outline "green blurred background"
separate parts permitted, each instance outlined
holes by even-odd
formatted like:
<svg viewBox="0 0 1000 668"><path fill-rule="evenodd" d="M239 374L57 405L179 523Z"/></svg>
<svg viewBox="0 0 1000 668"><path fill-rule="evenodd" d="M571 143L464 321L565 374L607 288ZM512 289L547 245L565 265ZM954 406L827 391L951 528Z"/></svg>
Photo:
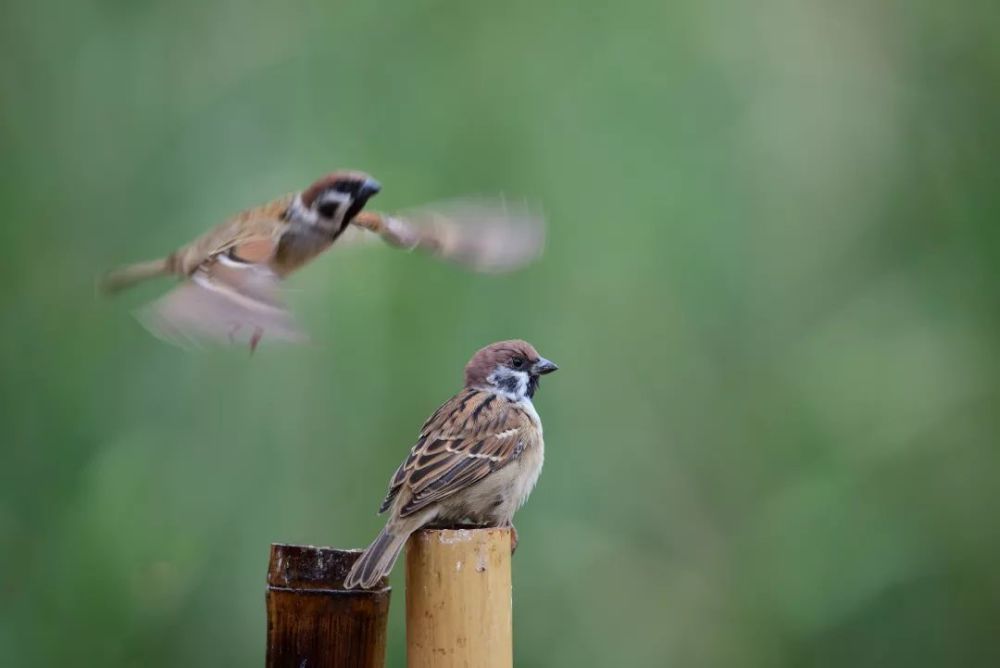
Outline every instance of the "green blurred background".
<svg viewBox="0 0 1000 668"><path fill-rule="evenodd" d="M1000 664L1000 523L997 518L1000 416L999 40L995 2L528 2L124 2L7 0L0 10L0 202L3 206L0 368L0 663L6 666L260 666L265 640L263 582L271 540L362 547L382 525L374 510L422 420L460 385L462 365L478 346L506 337L525 337L562 366L536 396L548 443L546 470L518 522L522 544L514 561L515 651L518 666L983 666ZM168 251L227 215L345 166L369 170L386 186L374 204L389 210L472 192L526 197L546 211L551 233L543 261L516 275L482 278L419 256L376 247L334 251L292 279L293 299L317 345L187 354L151 338L129 312L169 287L161 281L112 301L95 298L93 280L103 269ZM389 665L403 664L403 586L397 570Z"/></svg>

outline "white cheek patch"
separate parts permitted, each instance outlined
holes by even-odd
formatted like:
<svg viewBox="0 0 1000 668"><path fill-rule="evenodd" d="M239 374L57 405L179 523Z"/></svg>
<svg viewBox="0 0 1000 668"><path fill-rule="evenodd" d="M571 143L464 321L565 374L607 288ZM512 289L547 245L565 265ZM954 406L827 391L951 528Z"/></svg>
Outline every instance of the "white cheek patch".
<svg viewBox="0 0 1000 668"><path fill-rule="evenodd" d="M297 195L289 206L287 216L289 220L303 223L313 225L317 223L319 219L318 214L313 210L307 207L302 203L301 195Z"/></svg>
<svg viewBox="0 0 1000 668"><path fill-rule="evenodd" d="M527 397L527 390L529 382L529 377L527 372L514 370L504 366L498 366L491 375L487 377L487 381L491 384L496 391L509 399L513 401L519 401Z"/></svg>
<svg viewBox="0 0 1000 668"><path fill-rule="evenodd" d="M345 216L353 202L353 197L347 193L330 190L319 195L315 202L313 208L306 207L301 198L301 194L296 196L288 208L287 218L291 221L310 226L315 226L327 231L339 231L343 225ZM335 203L337 206L332 217L323 217L319 212L323 207Z"/></svg>
<svg viewBox="0 0 1000 668"><path fill-rule="evenodd" d="M352 196L348 194L335 191L327 191L320 196L317 201L315 207L318 212L323 206L331 204L337 204L333 217L327 218L318 215L318 223L325 226L330 225L334 230L338 230L342 227L345 215L353 200Z"/></svg>

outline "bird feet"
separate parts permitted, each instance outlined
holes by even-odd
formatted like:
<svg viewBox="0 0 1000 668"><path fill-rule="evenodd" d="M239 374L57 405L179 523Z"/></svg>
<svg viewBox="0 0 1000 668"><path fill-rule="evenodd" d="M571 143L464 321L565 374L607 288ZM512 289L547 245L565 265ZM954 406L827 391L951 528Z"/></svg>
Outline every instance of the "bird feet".
<svg viewBox="0 0 1000 668"><path fill-rule="evenodd" d="M470 530L474 529L495 528L501 528L510 529L511 535L511 555L515 554L518 544L518 533L512 522L508 521L497 525L491 524L462 523L443 525L435 528L460 529L465 529Z"/></svg>
<svg viewBox="0 0 1000 668"><path fill-rule="evenodd" d="M515 526L512 523L512 521L507 521L500 525L501 528L509 528L511 533L511 555L513 556L517 548L518 544L518 533Z"/></svg>
<svg viewBox="0 0 1000 668"><path fill-rule="evenodd" d="M252 356L255 352L261 340L264 333L263 327L255 326L252 334L249 340L250 355ZM227 337L230 344L235 344L237 335L243 326L243 323L238 322L234 322L227 333Z"/></svg>
<svg viewBox="0 0 1000 668"><path fill-rule="evenodd" d="M255 352L257 347L262 338L264 332L263 328L259 327L255 327L254 331L250 339L250 351L251 357Z"/></svg>

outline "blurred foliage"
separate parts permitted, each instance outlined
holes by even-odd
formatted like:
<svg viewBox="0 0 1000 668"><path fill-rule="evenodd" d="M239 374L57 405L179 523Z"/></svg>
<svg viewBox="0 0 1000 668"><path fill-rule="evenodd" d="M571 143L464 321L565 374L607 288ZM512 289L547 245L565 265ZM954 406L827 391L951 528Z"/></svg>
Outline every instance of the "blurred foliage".
<svg viewBox="0 0 1000 668"><path fill-rule="evenodd" d="M3 204L0 371L0 655L5 666L259 666L264 648L263 579L271 540L361 547L381 525L373 512L423 418L459 387L463 362L483 343L525 337L562 366L536 397L548 440L546 471L518 522L522 544L514 563L517 666L983 666L1000 664L997 485L1000 474L1000 297L998 12L996 3L818 1L553 3L368 2L345 5L308 0L241 3L12 0L0 7L0 200ZM366 169L386 185L374 204L389 210L458 194L503 192L541 204L551 223L545 260L512 277L476 277L418 256L376 247L334 251L293 279L294 298L316 345L188 354L154 340L129 316L130 310L168 288L164 281L112 301L96 299L92 280L107 267L169 251L236 209L277 196L342 165ZM397 572L389 665L403 665L402 583Z"/></svg>

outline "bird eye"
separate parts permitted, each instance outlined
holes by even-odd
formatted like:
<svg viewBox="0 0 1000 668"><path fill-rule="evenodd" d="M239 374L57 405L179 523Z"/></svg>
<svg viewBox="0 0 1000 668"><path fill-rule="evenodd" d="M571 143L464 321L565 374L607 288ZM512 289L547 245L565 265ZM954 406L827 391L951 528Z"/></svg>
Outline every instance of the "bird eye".
<svg viewBox="0 0 1000 668"><path fill-rule="evenodd" d="M320 215L325 218L334 218L339 207L339 202L335 201L327 201L320 204L317 209Z"/></svg>
<svg viewBox="0 0 1000 668"><path fill-rule="evenodd" d="M514 357L511 362L513 368L518 369L523 368L525 361L525 359L521 357Z"/></svg>

